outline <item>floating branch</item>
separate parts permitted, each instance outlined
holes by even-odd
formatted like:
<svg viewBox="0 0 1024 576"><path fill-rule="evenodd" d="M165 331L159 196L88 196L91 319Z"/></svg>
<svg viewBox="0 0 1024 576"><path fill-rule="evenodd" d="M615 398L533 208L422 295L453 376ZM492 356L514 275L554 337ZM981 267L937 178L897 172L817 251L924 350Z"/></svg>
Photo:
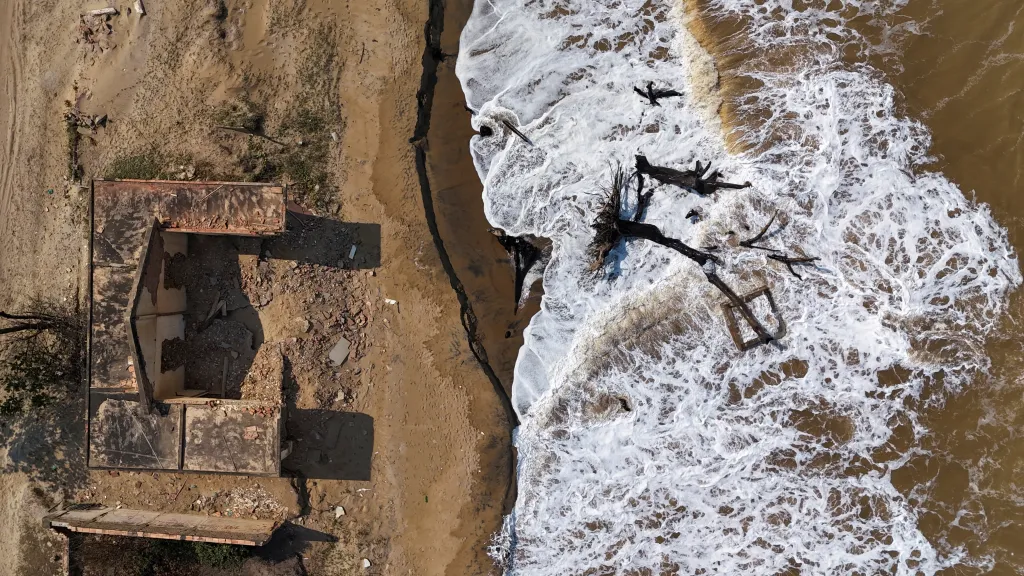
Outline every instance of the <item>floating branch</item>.
<svg viewBox="0 0 1024 576"><path fill-rule="evenodd" d="M740 241L741 246L752 249L758 249L773 252L778 252L778 250L773 249L756 245L756 243L762 239L775 221L778 215L778 211L776 211L768 222L757 235L747 240Z"/></svg>
<svg viewBox="0 0 1024 576"><path fill-rule="evenodd" d="M661 89L655 90L653 80L646 85L646 90L634 86L634 91L642 97L648 100L652 106L660 106L658 100L662 98L677 97L682 96L682 93L671 89Z"/></svg>
<svg viewBox="0 0 1024 576"><path fill-rule="evenodd" d="M683 171L667 167L653 166L644 155L636 155L636 173L641 186L645 175L663 184L673 185L702 196L706 196L712 194L720 189L741 189L750 187L752 183L736 184L718 181L721 175L718 171L713 171L709 177L704 178L710 169L710 163L703 167L700 161L696 161L696 169Z"/></svg>
<svg viewBox="0 0 1024 576"><path fill-rule="evenodd" d="M502 119L502 122L506 128L507 128L517 136L531 146L535 146L533 142L524 134L515 127L507 120Z"/></svg>
<svg viewBox="0 0 1024 576"><path fill-rule="evenodd" d="M769 254L767 258L784 263L790 272L797 278L802 280L801 276L797 274L792 265L795 264L810 264L820 259L817 257L792 257L780 254Z"/></svg>

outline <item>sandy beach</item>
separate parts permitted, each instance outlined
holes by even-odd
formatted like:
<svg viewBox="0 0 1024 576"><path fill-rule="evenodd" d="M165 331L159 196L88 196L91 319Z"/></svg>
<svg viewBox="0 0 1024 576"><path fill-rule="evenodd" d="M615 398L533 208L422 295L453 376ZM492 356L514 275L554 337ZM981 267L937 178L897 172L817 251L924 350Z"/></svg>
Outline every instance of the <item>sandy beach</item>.
<svg viewBox="0 0 1024 576"><path fill-rule="evenodd" d="M217 514L252 507L242 514L278 518L335 538L336 542L289 541L310 574L496 574L485 549L512 497L509 411L504 397L527 315L513 315L511 271L504 251L488 232L466 142L472 132L454 71L459 31L472 6L469 1L429 5L415 0L350 3L251 0L153 4L142 17L125 2L107 31L83 33L79 4L62 0L43 4L6 0L0 3L0 135L0 308L15 308L38 296L86 305L88 180L119 170L149 166L162 177L193 179L257 179L270 174L289 184L305 246L352 243L346 223L379 224L379 265L297 261L267 256L273 288L258 311L265 347L278 347L291 364L289 434L314 434L313 425L297 416L318 411L363 414L373 419L370 480L263 478L88 471L84 465L84 404L75 385L66 404L3 428L4 458L0 520L8 528L1 543L8 574L52 574L60 562L56 541L38 526L43 511L62 502L94 502L171 511ZM105 128L80 130L79 157L85 188L68 181L68 145L64 115L75 102L83 114L108 116ZM338 310L360 312L366 320L354 340L352 358L335 370L323 361L338 335L328 316ZM283 146L215 127L236 111L258 110L266 135L283 134ZM424 72L431 18L443 20L436 86ZM336 235L302 224L304 216L317 216L341 223ZM431 204L427 206L416 158L422 151ZM431 110L418 110L418 92L432 92ZM467 336L467 316L478 339L474 351ZM313 129L294 120L317 114Z"/></svg>

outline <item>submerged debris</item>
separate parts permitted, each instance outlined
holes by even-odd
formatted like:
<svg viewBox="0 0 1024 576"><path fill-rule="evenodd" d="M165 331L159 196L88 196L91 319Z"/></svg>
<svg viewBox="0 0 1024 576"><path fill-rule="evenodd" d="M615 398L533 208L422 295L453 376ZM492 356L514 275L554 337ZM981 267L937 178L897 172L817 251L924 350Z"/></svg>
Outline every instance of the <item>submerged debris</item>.
<svg viewBox="0 0 1024 576"><path fill-rule="evenodd" d="M660 106L658 100L662 98L675 97L682 96L682 93L671 89L654 89L654 81L647 82L646 90L634 86L634 91L642 97L646 98L652 106Z"/></svg>
<svg viewBox="0 0 1024 576"><path fill-rule="evenodd" d="M490 229L491 233L495 235L508 254L513 268L514 284L515 312L522 308L529 296L531 286L540 276L550 256L550 250L538 247L529 238L511 236L499 229Z"/></svg>

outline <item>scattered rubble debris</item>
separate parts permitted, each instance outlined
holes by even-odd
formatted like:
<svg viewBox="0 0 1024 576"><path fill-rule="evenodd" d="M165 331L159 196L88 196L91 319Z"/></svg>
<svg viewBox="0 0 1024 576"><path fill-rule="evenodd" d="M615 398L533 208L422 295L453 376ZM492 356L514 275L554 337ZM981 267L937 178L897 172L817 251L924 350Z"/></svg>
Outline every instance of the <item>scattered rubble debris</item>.
<svg viewBox="0 0 1024 576"><path fill-rule="evenodd" d="M134 4L134 8L136 12L140 15L140 17L146 14L145 7L142 0L135 0Z"/></svg>
<svg viewBox="0 0 1024 576"><path fill-rule="evenodd" d="M371 563L368 559L364 558L362 561L362 565L364 569L367 569L371 567Z"/></svg>
<svg viewBox="0 0 1024 576"><path fill-rule="evenodd" d="M88 46L94 51L103 52L117 46L112 42L113 27L110 21L110 17L117 14L117 10L112 7L100 10L94 10L80 17L79 28L79 36L76 42Z"/></svg>
<svg viewBox="0 0 1024 576"><path fill-rule="evenodd" d="M281 505L273 495L258 485L251 488L238 488L227 491L217 491L201 495L190 505L190 509L217 517L223 516L239 518L268 519L286 519L289 515L287 507Z"/></svg>
<svg viewBox="0 0 1024 576"><path fill-rule="evenodd" d="M346 515L346 512L343 506L337 506L335 509L335 518L338 519Z"/></svg>
<svg viewBox="0 0 1024 576"><path fill-rule="evenodd" d="M93 115L85 114L76 108L74 108L65 113L64 118L69 127L76 129L85 129L90 133L94 134L98 128L105 128L108 120L107 114L97 115Z"/></svg>

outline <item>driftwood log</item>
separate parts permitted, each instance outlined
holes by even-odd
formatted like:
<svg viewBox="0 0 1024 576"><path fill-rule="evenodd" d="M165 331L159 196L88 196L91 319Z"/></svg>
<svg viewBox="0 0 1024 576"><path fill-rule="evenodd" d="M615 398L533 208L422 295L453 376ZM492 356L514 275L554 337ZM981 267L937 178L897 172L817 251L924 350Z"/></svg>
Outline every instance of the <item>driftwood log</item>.
<svg viewBox="0 0 1024 576"><path fill-rule="evenodd" d="M677 239L665 236L658 227L639 221L651 198L651 193L644 193L638 187L638 207L632 219L621 218L621 198L628 181L624 171L620 168L614 172L612 185L592 227L595 231L595 237L591 244L592 269L597 270L602 269L608 255L619 243L624 238L641 238L672 249L693 261L699 265L707 280L722 292L752 329L761 343L767 343L775 339L754 315L746 301L737 294L716 272L720 259L714 255L691 247Z"/></svg>
<svg viewBox="0 0 1024 576"><path fill-rule="evenodd" d="M716 192L720 189L741 189L750 187L752 183L736 184L718 181L722 174L716 170L707 175L711 168L710 161L705 167L697 160L695 170L688 170L682 171L671 168L652 165L644 155L635 155L635 166L638 183L638 188L643 188L644 183L643 178L647 176L663 184L676 186L701 196L707 196Z"/></svg>

